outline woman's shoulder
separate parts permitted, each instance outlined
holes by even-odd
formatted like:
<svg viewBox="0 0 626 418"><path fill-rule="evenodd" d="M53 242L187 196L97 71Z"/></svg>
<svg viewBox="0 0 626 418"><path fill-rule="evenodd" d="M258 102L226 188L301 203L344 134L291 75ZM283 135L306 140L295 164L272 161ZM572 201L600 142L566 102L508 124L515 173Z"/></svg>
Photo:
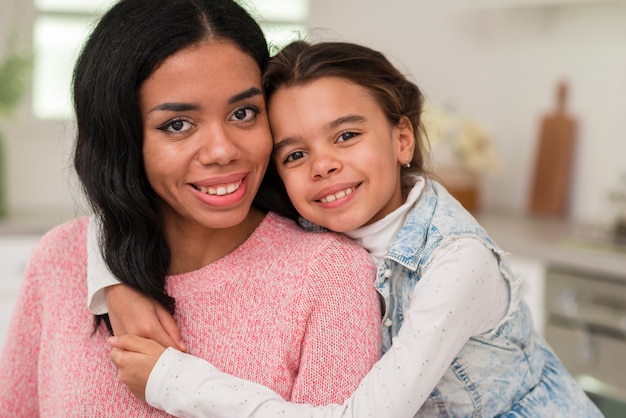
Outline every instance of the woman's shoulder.
<svg viewBox="0 0 626 418"><path fill-rule="evenodd" d="M310 249L326 247L330 246L335 248L340 247L350 251L355 251L359 253L367 253L364 249L345 235L325 230L313 231L305 230L293 220L270 212L265 218L263 234L278 241L283 245L289 245L296 248L306 248Z"/></svg>
<svg viewBox="0 0 626 418"><path fill-rule="evenodd" d="M72 258L82 253L86 253L86 237L89 220L87 215L82 217L76 218L54 227L44 234L33 250L31 258L44 259L63 257L64 258Z"/></svg>
<svg viewBox="0 0 626 418"><path fill-rule="evenodd" d="M266 232L273 241L270 245L274 248L281 248L276 252L282 260L291 260L290 265L299 266L308 272L309 280L315 282L319 279L325 285L333 281L344 282L347 277L360 277L370 285L375 275L376 268L368 252L362 247L343 234L328 231L310 232L303 229L292 220L270 213L266 218L268 225Z"/></svg>

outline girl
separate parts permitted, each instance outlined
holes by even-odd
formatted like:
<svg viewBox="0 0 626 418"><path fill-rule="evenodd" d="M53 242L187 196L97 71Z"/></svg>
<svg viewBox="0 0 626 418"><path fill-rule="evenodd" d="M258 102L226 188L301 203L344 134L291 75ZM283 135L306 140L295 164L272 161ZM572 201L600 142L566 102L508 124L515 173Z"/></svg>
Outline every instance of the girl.
<svg viewBox="0 0 626 418"><path fill-rule="evenodd" d="M187 355L149 340L128 335L112 339L114 361L121 367L133 392L142 392L146 382L132 377L130 371L152 369L145 392L148 403L180 416L229 417L434 417L597 417L602 416L543 340L535 333L527 306L519 297L520 280L513 275L503 252L467 211L424 171L424 143L419 133L422 93L378 52L351 43L291 44L274 57L263 76L274 142L273 162L293 205L306 221L346 234L366 248L378 266L375 286L384 299L383 344L385 354L344 404L319 407L286 403L266 388L228 376L209 364L197 362ZM183 382L166 377L174 373L186 376ZM166 395L176 390L187 395L173 399Z"/></svg>
<svg viewBox="0 0 626 418"><path fill-rule="evenodd" d="M117 371L109 359L108 332L101 321L93 329L93 317L84 305L88 270L87 236L97 236L96 225L102 225L103 251L107 264L118 277L176 310L176 319L186 337L189 351L236 375L267 385L287 400L317 404L343 401L380 356L379 299L370 282L374 267L364 249L335 234L307 234L292 221L252 206L270 158L272 146L260 76L269 58L262 32L252 18L232 0L123 0L104 15L87 42L76 66L73 89L78 126L74 165L97 217L75 219L50 231L33 251L0 363L0 415L10 417L138 417L166 415L134 398L116 377ZM335 327L335 323L349 321L349 327Z"/></svg>

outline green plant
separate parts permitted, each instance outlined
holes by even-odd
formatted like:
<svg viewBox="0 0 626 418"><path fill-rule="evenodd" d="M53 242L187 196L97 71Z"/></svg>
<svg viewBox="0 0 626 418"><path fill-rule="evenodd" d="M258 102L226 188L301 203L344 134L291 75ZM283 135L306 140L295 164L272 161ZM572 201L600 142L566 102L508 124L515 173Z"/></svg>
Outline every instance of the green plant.
<svg viewBox="0 0 626 418"><path fill-rule="evenodd" d="M22 97L29 81L31 64L31 59L25 55L17 53L11 48L6 56L0 58L0 117L8 117L17 105ZM0 130L0 218L6 217L7 213L5 174L6 169L4 165L5 161L4 148L2 138L2 133Z"/></svg>
<svg viewBox="0 0 626 418"><path fill-rule="evenodd" d="M29 57L11 50L3 59L0 59L0 116L8 116L15 108L21 99L28 84L30 73L31 61Z"/></svg>

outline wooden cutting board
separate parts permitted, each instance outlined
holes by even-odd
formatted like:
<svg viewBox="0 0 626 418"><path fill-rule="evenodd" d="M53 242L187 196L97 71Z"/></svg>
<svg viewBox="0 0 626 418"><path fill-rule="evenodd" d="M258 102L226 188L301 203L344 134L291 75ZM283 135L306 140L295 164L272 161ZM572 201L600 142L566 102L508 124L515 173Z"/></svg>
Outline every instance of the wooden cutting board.
<svg viewBox="0 0 626 418"><path fill-rule="evenodd" d="M540 126L540 134L538 139L529 209L532 214L552 216L562 216L566 214L570 188L571 170L574 151L574 145L576 125L574 118L566 114L567 85L561 82L557 88L556 108L554 112L543 117Z"/></svg>

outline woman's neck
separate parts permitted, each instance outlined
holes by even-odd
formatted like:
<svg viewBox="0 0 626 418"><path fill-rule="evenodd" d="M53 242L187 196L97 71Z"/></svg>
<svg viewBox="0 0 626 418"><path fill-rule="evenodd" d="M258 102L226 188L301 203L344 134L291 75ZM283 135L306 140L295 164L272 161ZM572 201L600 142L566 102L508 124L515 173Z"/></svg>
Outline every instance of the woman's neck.
<svg viewBox="0 0 626 418"><path fill-rule="evenodd" d="M170 266L167 275L175 275L197 270L231 253L248 239L264 218L265 214L255 209L251 209L245 220L239 224L230 228L214 229L209 229L198 227L192 227L179 228L175 226L165 226L166 238L170 247L171 255Z"/></svg>

